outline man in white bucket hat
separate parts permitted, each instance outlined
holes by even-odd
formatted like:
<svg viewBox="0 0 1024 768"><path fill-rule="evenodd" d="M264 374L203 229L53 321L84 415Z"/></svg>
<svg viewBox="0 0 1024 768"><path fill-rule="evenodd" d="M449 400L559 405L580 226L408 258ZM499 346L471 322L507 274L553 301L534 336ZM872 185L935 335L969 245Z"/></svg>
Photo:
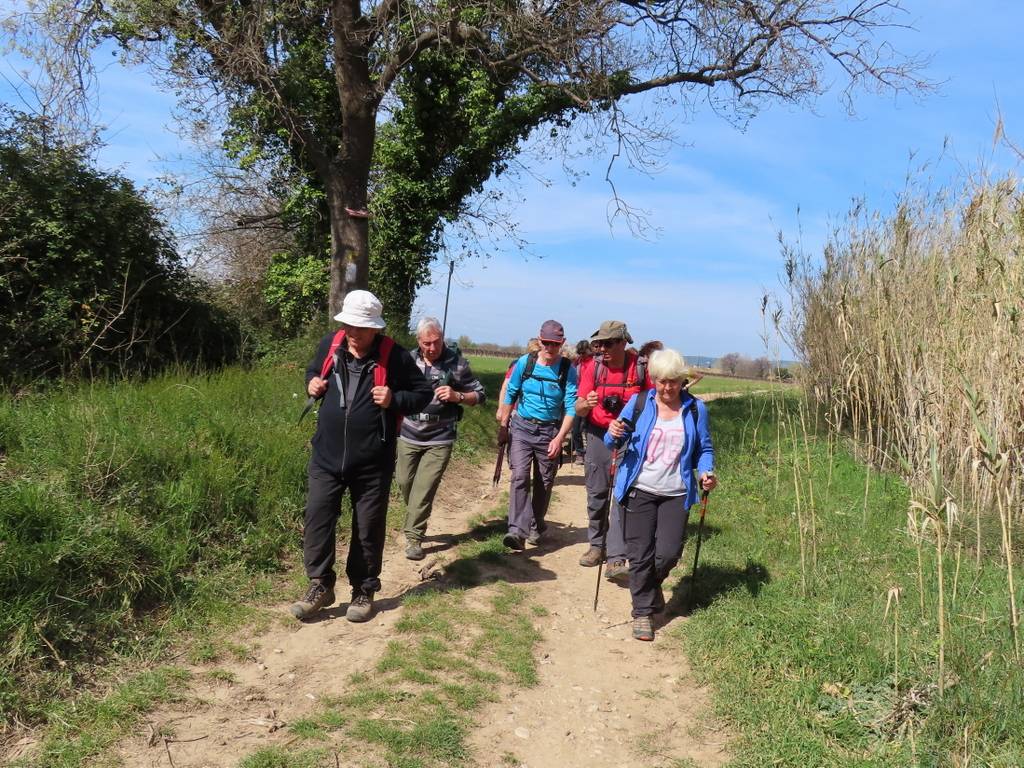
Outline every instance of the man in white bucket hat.
<svg viewBox="0 0 1024 768"><path fill-rule="evenodd" d="M307 620L335 601L335 531L345 490L349 493L353 511L352 536L345 570L353 593L345 614L351 622L367 621L373 614L373 594L379 590L389 493L396 462L396 446L401 416L420 413L433 398L433 389L407 352L380 332L384 327L381 302L369 291L357 290L347 293L341 312L334 317L343 325L340 331L324 336L306 372L307 392L311 397L322 399L308 467L308 490L303 533L304 566L310 582L304 597L291 606L292 616Z"/></svg>

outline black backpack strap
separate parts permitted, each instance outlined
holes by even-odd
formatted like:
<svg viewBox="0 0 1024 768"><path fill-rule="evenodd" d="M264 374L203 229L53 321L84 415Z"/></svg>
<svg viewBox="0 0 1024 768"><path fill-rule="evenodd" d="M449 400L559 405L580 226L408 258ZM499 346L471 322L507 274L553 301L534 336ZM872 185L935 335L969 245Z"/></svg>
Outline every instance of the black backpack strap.
<svg viewBox="0 0 1024 768"><path fill-rule="evenodd" d="M525 380L533 377L533 373L536 366L538 356L536 352L532 352L527 355L527 359L522 378L525 382Z"/></svg>
<svg viewBox="0 0 1024 768"><path fill-rule="evenodd" d="M637 393L632 413L627 425L629 434L633 432L640 417L646 405L647 395L648 389L641 388L641 390Z"/></svg>
<svg viewBox="0 0 1024 768"><path fill-rule="evenodd" d="M564 396L567 386L567 381L571 365L571 361L567 357L562 357L559 370L558 378L558 382L560 389Z"/></svg>

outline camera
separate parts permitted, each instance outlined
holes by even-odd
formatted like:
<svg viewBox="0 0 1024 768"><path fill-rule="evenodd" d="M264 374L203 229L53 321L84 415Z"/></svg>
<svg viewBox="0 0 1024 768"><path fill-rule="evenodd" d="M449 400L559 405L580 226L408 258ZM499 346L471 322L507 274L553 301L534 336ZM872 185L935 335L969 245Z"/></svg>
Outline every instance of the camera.
<svg viewBox="0 0 1024 768"><path fill-rule="evenodd" d="M604 410L616 416L617 416L624 406L623 398L617 394L612 395L607 395L602 398L601 405Z"/></svg>

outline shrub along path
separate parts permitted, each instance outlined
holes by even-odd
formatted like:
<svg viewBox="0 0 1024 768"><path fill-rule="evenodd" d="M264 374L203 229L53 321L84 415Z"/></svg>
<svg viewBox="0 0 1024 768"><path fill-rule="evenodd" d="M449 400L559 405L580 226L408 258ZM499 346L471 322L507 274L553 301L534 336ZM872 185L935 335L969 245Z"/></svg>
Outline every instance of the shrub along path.
<svg viewBox="0 0 1024 768"><path fill-rule="evenodd" d="M345 595L317 621L300 625L285 614L287 602L277 607L270 628L256 636L238 638L241 659L192 667L188 689L177 702L149 713L131 738L122 741L113 752L128 766L215 766L452 765L556 767L721 765L725 760L724 735L710 720L707 694L695 685L677 644L669 641L641 643L630 638L628 589L602 582L599 612L591 611L596 572L576 564L585 542L583 469L565 466L558 476L547 540L523 553L503 554L500 547L503 495L488 493L490 469L453 465L439 494L423 563L404 560L398 535L388 542L378 615L366 625L344 621ZM669 625L684 621L670 605Z"/></svg>

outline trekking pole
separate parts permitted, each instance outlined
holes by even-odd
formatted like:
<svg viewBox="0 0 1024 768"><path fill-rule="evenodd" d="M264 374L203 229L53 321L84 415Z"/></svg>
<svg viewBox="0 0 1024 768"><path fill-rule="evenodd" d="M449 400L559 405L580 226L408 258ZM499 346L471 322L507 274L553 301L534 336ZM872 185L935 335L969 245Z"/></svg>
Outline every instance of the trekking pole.
<svg viewBox="0 0 1024 768"><path fill-rule="evenodd" d="M449 263L449 271L447 283L446 296L444 312L442 323L442 343L444 342L447 317L451 282L454 269L454 260L452 259Z"/></svg>
<svg viewBox="0 0 1024 768"><path fill-rule="evenodd" d="M692 610L694 594L694 584L700 550L701 546L702 534L709 496L709 491L703 489L701 497L701 506L693 567L691 575L689 594L688 607Z"/></svg>
<svg viewBox="0 0 1024 768"><path fill-rule="evenodd" d="M604 506L601 524L602 530L602 537L601 554L598 565L593 608L594 612L597 611L601 578L601 573L606 553L611 503L614 503L614 492L615 478L618 461L619 448L614 448L612 453L608 494L608 501Z"/></svg>

